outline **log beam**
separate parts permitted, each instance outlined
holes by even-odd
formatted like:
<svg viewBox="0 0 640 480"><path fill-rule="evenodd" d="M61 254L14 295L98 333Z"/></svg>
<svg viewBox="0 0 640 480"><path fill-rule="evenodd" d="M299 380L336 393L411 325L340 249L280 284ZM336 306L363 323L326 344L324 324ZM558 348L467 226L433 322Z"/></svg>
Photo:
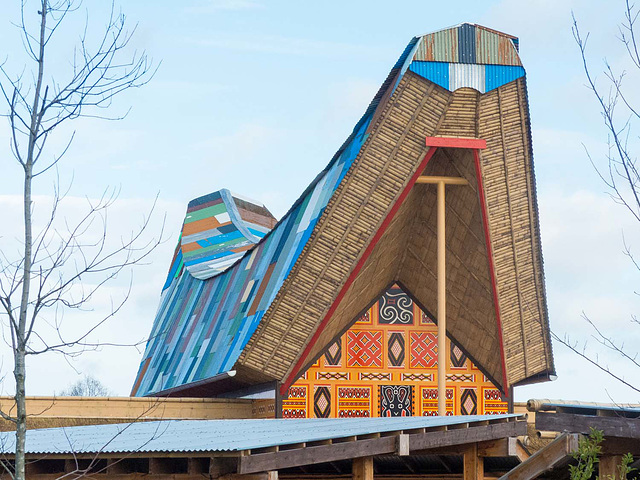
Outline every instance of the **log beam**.
<svg viewBox="0 0 640 480"><path fill-rule="evenodd" d="M586 434L590 434L590 427L597 429L602 431L605 437L618 437L630 439L640 439L640 419L636 419L621 417L611 417L587 415L582 415L566 413L557 413L537 412L536 417L536 429L546 431L565 431Z"/></svg>
<svg viewBox="0 0 640 480"><path fill-rule="evenodd" d="M526 460L498 479L501 480L531 480L537 477L546 471L550 470L561 462L567 459L571 453L577 450L578 446L578 434L573 434L563 433L552 442L538 451Z"/></svg>

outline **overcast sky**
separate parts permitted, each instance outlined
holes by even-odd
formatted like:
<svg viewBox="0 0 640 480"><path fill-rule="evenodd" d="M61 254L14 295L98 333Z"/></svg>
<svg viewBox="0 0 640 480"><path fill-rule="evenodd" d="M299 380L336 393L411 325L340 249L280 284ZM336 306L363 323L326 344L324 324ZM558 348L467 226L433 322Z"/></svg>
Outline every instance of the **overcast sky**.
<svg viewBox="0 0 640 480"><path fill-rule="evenodd" d="M153 253L147 265L135 269L130 302L107 327L96 333L95 340L136 344L149 332L188 200L224 187L261 201L279 218L342 144L411 37L467 21L519 36L521 56L527 73L551 330L582 342L590 334L581 316L583 312L626 343L640 345L640 327L630 325L631 315L640 311L637 295L638 273L623 254L622 232L632 248L640 249L640 230L627 213L611 201L585 155L585 145L597 161L605 152L606 135L595 103L586 89L578 51L571 34L571 10L575 12L585 31L591 31L590 48L594 68L601 68L604 55L617 69L625 66L615 35L622 16L622 1L519 0L443 2L410 1L280 2L255 0L213 0L157 1L129 0L121 4L131 26L138 24L134 48L146 50L160 66L149 86L123 94L113 106L114 116L133 108L124 121L78 120L52 140L52 147L62 147L73 130L77 135L59 171L62 184L74 179L63 213L72 219L84 209L85 197L95 198L108 186L120 188L120 199L109 214L110 231L115 241L135 227L159 195L151 231L157 233L166 215L166 241ZM95 375L115 394L128 395L142 354L142 347L102 348L69 360L56 355L29 359L28 394L46 395L58 392L85 373ZM586 400L640 402L639 395L609 379L560 345L554 345L558 381L516 389L516 400L538 397ZM14 237L21 237L19 169L9 155L7 123L1 122L0 133L0 247L15 252ZM88 311L66 313L65 324L70 331L88 324L122 296L131 278L122 276L109 288L104 290ZM18 73L26 62L17 32L8 22L19 18L11 6L0 21L0 59ZM72 21L50 63L51 73L62 76L68 67L69 49L80 32ZM44 176L37 185L36 213L42 220L54 178ZM640 375L615 356L602 352L600 359L639 385ZM104 2L93 1L84 4L93 30L101 28L105 17ZM2 344L4 393L12 392L10 349Z"/></svg>

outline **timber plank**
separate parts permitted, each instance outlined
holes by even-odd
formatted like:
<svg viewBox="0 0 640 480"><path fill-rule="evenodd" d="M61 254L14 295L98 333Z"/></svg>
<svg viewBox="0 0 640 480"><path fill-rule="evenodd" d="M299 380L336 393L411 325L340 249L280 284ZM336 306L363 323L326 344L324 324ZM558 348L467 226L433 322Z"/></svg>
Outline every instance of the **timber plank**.
<svg viewBox="0 0 640 480"><path fill-rule="evenodd" d="M606 417L582 415L563 413L556 413L538 412L536 415L536 429L546 431L567 431L577 433L589 434L592 427L603 431L605 437L619 437L631 439L640 439L640 419L635 419L620 417Z"/></svg>

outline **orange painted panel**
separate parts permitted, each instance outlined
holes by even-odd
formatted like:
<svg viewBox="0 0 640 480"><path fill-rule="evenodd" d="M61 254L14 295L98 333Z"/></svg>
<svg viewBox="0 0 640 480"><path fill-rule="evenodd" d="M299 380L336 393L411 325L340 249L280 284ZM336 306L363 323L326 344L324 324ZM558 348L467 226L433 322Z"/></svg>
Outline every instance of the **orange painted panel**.
<svg viewBox="0 0 640 480"><path fill-rule="evenodd" d="M291 388L289 398L283 401L283 416L288 418L359 417L410 415L437 415L437 326L427 313L423 312L398 286L393 286L335 342L331 344L317 360ZM499 391L466 356L459 346L447 341L447 415L507 413L507 406Z"/></svg>

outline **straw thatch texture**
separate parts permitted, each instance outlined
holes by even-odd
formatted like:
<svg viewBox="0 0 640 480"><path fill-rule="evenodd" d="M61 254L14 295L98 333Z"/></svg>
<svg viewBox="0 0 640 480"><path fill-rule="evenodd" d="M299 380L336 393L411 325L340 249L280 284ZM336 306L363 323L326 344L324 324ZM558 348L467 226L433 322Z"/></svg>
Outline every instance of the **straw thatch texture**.
<svg viewBox="0 0 640 480"><path fill-rule="evenodd" d="M530 138L528 110L525 80L520 78L480 97L478 126L480 137L487 139L487 149L481 153L481 167L484 181L502 324L509 383L514 384L535 376L553 371L553 367L544 284L542 257Z"/></svg>
<svg viewBox="0 0 640 480"><path fill-rule="evenodd" d="M447 298L447 331L470 355L479 366L499 385L503 384L500 356L495 354L500 351L500 341L492 294L492 287L485 241L472 152L465 150L440 150L428 164L424 174L463 177L469 181L469 186L447 186L446 191L446 276ZM406 248L406 255L398 274L398 279L412 294L418 303L433 313L437 320L437 274L436 185L416 185L412 194L419 197L414 221Z"/></svg>
<svg viewBox="0 0 640 480"><path fill-rule="evenodd" d="M313 234L281 289L237 363L282 379L291 369L335 299L378 227L420 163L427 149L424 143L425 136L434 134L447 104L448 92L408 72L404 77L396 90L385 106L351 169L329 203ZM348 311L356 314L367 306L390 282L381 275L377 291L367 290L366 298ZM353 319L352 315L332 328L325 328L327 336L336 337Z"/></svg>
<svg viewBox="0 0 640 480"><path fill-rule="evenodd" d="M496 274L498 302L505 337L501 340L495 305L473 157L469 150L441 149L432 159L423 174L467 177L471 186L447 188L447 244L448 332L501 388L553 370L548 333L529 136L526 100L523 81L514 82L484 95L468 88L449 93L413 73L407 73L370 131L370 135L353 166L334 195L289 277L237 363L271 378L286 379L289 374L300 374L305 370L292 371L295 365L310 365L393 280L401 282L421 306L436 316L436 271L435 186L415 185L321 331L317 330L371 240L425 154L424 136L485 137L489 147L480 155ZM501 347L505 350L508 381L503 377Z"/></svg>

